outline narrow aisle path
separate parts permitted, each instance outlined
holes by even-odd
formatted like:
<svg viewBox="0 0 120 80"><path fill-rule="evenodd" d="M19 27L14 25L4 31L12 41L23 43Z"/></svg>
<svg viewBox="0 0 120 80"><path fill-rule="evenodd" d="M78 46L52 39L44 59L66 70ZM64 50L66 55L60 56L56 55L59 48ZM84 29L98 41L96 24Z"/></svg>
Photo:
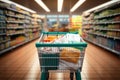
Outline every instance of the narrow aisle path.
<svg viewBox="0 0 120 80"><path fill-rule="evenodd" d="M39 61L37 53L37 50L35 46L35 43L37 40L32 41L32 42L15 49L0 56L0 80L40 80L40 70ZM109 52L103 49L89 43L87 49L86 47L86 51L83 66L82 73L81 71L82 80L120 80L120 58L112 53ZM52 73L50 75L50 79L48 80L70 80L69 78L69 74L65 74L67 75L66 77L64 74L56 73L58 74ZM57 79L58 77L58 75L63 75L63 77L64 78Z"/></svg>

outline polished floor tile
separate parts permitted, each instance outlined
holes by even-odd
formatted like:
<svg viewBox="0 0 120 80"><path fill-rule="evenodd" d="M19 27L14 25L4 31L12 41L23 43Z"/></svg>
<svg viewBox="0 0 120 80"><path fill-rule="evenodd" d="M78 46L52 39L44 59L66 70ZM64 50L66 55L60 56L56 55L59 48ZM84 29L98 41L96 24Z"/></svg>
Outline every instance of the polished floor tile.
<svg viewBox="0 0 120 80"><path fill-rule="evenodd" d="M35 42L38 40L36 40L29 43L4 54L0 56L0 80L40 80L41 71L39 63L39 60L36 47L35 46ZM96 46L90 43L88 43L88 47L86 49L84 60L82 68L81 75L82 80L120 80L120 58L116 55L113 54L115 53L112 53ZM70 80L70 73L68 70L68 72L50 71L49 72L49 80ZM74 80L76 80L75 78L75 74L74 76Z"/></svg>

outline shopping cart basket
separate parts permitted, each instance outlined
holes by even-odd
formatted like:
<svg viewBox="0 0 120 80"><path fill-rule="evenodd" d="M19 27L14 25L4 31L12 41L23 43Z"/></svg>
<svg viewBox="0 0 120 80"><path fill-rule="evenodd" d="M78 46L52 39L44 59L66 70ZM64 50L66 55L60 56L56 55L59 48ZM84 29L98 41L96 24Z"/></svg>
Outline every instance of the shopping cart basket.
<svg viewBox="0 0 120 80"><path fill-rule="evenodd" d="M70 74L71 80L72 80L73 72L75 72L76 80L81 80L81 75L80 73L82 69L82 66L84 58L85 52L85 48L87 47L87 43L82 40L84 39L80 38L80 42L71 42L63 43L65 42L61 43L63 42L60 43L56 42L58 43L50 42L43 42L43 41L45 38L46 37L50 35L60 37L65 35L69 33L65 32L42 32L41 36L39 40L40 41L36 43L36 45L38 52L39 59L40 63L41 71L41 80L47 80L49 76L48 77L49 73L49 70L70 70L71 74L71 76ZM79 58L77 55L77 57L75 56L67 57L67 54L64 58L64 56L65 55L61 56L62 52L64 54L64 52L67 53L67 51L70 56L69 52L70 53L72 52L68 50L70 50L74 48L75 50L77 50L75 49L80 50L80 54ZM74 62L72 62L66 61L64 60L70 60ZM64 51L62 50L66 49L67 50L66 52ZM55 50L53 51L49 51L49 49L51 50ZM45 48L46 50L46 51L44 50ZM78 33L73 33L76 34ZM76 61L77 60L79 61Z"/></svg>

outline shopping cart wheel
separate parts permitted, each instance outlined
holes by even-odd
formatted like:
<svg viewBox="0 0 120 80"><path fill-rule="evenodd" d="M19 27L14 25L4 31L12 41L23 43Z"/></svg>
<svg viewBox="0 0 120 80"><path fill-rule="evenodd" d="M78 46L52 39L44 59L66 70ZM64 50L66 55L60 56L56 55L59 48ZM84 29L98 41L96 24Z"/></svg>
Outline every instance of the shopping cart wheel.
<svg viewBox="0 0 120 80"><path fill-rule="evenodd" d="M74 72L70 72L70 80L73 80L74 74Z"/></svg>
<svg viewBox="0 0 120 80"><path fill-rule="evenodd" d="M76 78L76 80L81 80L81 77L80 70L78 70L75 72Z"/></svg>
<svg viewBox="0 0 120 80"><path fill-rule="evenodd" d="M41 72L41 79L39 80L48 80L49 78L49 72Z"/></svg>

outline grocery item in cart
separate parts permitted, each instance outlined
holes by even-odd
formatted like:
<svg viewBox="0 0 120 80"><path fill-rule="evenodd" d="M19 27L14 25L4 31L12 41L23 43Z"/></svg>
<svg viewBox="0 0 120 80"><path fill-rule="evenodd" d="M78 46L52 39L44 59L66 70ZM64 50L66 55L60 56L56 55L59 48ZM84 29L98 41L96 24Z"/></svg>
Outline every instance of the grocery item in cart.
<svg viewBox="0 0 120 80"><path fill-rule="evenodd" d="M66 48L68 47L64 48L63 48L60 53L60 59L65 61L77 64L80 56L80 50L75 48L70 47Z"/></svg>
<svg viewBox="0 0 120 80"><path fill-rule="evenodd" d="M37 51L40 53L49 54L53 54L60 53L59 50L59 48L55 47L42 47Z"/></svg>
<svg viewBox="0 0 120 80"><path fill-rule="evenodd" d="M46 36L43 41L44 42L53 42L56 38L57 40L57 36Z"/></svg>
<svg viewBox="0 0 120 80"><path fill-rule="evenodd" d="M59 68L57 69L62 70L77 70L81 67L81 63L82 63L80 59L79 59L77 64L76 64L62 60L59 61Z"/></svg>
<svg viewBox="0 0 120 80"><path fill-rule="evenodd" d="M55 40L54 43L74 43L83 42L80 40L82 40L79 34L75 34L67 33L67 34Z"/></svg>

